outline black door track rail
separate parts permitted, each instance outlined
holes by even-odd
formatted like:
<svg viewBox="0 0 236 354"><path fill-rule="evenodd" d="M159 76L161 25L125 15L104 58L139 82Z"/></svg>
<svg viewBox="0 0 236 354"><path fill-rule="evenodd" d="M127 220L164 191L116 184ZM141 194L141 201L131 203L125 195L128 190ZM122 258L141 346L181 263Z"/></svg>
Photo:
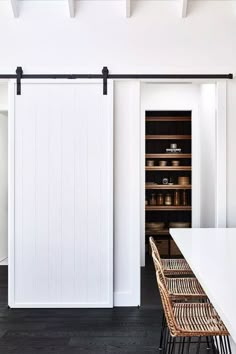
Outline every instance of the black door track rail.
<svg viewBox="0 0 236 354"><path fill-rule="evenodd" d="M108 84L108 79L117 79L119 80L124 79L128 80L129 79L190 79L197 80L206 79L219 80L223 79L224 80L233 79L233 73L225 74L109 74L109 71L107 67L103 67L101 74L24 74L22 67L17 67L16 74L0 74L0 79L16 79L17 87L17 95L21 95L21 80L24 79L99 79L103 80L103 95L107 95L108 89L107 82Z"/></svg>

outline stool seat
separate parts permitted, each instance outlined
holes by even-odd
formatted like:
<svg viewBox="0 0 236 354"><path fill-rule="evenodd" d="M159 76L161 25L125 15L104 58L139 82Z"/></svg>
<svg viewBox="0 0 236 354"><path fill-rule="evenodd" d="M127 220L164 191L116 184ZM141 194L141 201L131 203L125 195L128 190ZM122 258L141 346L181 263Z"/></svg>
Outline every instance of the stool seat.
<svg viewBox="0 0 236 354"><path fill-rule="evenodd" d="M228 336L229 334L223 322L217 313L214 307L209 303L173 303L173 310L174 318L177 324L176 328L171 327L170 331L172 336L211 336Z"/></svg>
<svg viewBox="0 0 236 354"><path fill-rule="evenodd" d="M207 299L207 296L196 278L167 278L165 279L168 292L172 299L173 300L184 300L189 299L187 300L193 299L191 300L198 299Z"/></svg>
<svg viewBox="0 0 236 354"><path fill-rule="evenodd" d="M174 276L189 275L193 275L193 273L189 265L185 259L161 259L161 263L163 270L164 274L167 276Z"/></svg>
<svg viewBox="0 0 236 354"><path fill-rule="evenodd" d="M185 259L177 259L173 258L169 259L165 259L161 258L155 241L152 236L151 238L150 236L149 240L152 251L156 256L158 260L161 264L163 272L165 276L185 276L193 275L193 273L189 265Z"/></svg>

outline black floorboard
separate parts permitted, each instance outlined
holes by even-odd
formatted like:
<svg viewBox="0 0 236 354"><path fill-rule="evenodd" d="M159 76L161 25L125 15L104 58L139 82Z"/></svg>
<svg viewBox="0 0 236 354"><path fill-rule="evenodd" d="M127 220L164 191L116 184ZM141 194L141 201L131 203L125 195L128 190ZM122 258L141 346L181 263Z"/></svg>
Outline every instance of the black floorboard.
<svg viewBox="0 0 236 354"><path fill-rule="evenodd" d="M141 301L142 307L149 308L161 309L161 302L159 294L157 285L155 272L153 263L152 258L151 256L147 255L146 258L146 266L141 268Z"/></svg>
<svg viewBox="0 0 236 354"><path fill-rule="evenodd" d="M138 308L91 309L8 309L7 304L7 266L0 266L0 354L63 354L94 353L98 354L107 353L157 353L162 316L160 300L157 289L155 279L155 275L152 264L148 262L147 268L142 270L142 306Z"/></svg>

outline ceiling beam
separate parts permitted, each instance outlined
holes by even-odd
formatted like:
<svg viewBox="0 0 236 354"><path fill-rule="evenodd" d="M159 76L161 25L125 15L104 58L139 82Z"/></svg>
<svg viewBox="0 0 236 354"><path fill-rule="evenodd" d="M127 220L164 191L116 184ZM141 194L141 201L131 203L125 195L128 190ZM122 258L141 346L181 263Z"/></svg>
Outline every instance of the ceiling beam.
<svg viewBox="0 0 236 354"><path fill-rule="evenodd" d="M128 19L131 15L131 0L125 0L125 4L126 10L125 8L126 12L126 16Z"/></svg>
<svg viewBox="0 0 236 354"><path fill-rule="evenodd" d="M19 17L19 5L18 0L10 0L11 5L13 14L15 18Z"/></svg>
<svg viewBox="0 0 236 354"><path fill-rule="evenodd" d="M71 18L75 17L75 0L68 0L69 12L69 14Z"/></svg>
<svg viewBox="0 0 236 354"><path fill-rule="evenodd" d="M187 16L187 12L188 0L180 0L180 13L182 18L185 18Z"/></svg>

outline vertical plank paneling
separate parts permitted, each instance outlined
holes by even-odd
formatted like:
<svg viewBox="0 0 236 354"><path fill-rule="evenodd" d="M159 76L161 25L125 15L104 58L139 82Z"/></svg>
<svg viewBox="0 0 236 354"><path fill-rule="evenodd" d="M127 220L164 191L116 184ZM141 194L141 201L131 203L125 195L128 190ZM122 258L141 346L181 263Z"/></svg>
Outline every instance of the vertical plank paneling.
<svg viewBox="0 0 236 354"><path fill-rule="evenodd" d="M61 302L68 302L66 301L74 302L74 247L75 233L74 226L75 214L74 206L75 202L74 191L74 146L75 133L74 128L74 118L75 120L73 97L74 96L73 87L67 87L67 94L60 97L62 106L61 109L63 113L62 116L62 154L61 158L62 162L62 229L61 247L62 249L61 268ZM62 86L62 94L64 90Z"/></svg>
<svg viewBox="0 0 236 354"><path fill-rule="evenodd" d="M20 111L25 111L21 118L21 122L16 120L17 124L15 135L17 140L18 131L21 138L19 136L22 152L22 156L19 156L19 165L15 166L20 168L16 173L16 201L19 205L16 204L15 212L18 223L15 228L16 232L20 231L20 239L17 238L16 249L17 264L15 268L17 276L19 270L21 282L18 285L18 293L23 302L32 302L34 297L36 282L35 266L36 246L35 242L37 229L35 228L36 220L36 188L35 179L37 158L36 153L35 134L36 130L35 121L35 109L32 102L29 102L26 112L24 109L26 102L25 98L21 101L17 96L16 103L16 109ZM16 156L16 160L18 159L17 154L18 147L17 145L15 150ZM21 199L18 202L17 198L18 192ZM28 88L25 93L28 94Z"/></svg>
<svg viewBox="0 0 236 354"><path fill-rule="evenodd" d="M101 145L103 144L100 129L101 114L100 107L98 103L98 95L95 94L100 87L93 87L93 95L95 98L92 106L90 106L87 117L88 121L88 132L89 130L87 146L88 156L87 155L88 163L88 213L87 217L88 229L88 257L89 255L88 264L88 301L95 302L99 294L100 276L99 278L100 260L100 254L101 244L100 240L101 232L101 217L102 209L100 205L101 199L101 155ZM97 269L93 268L96 263Z"/></svg>
<svg viewBox="0 0 236 354"><path fill-rule="evenodd" d="M86 108L86 96L87 94L82 87L76 85L75 113L76 117L75 122L75 134L77 135L77 139L75 139L75 212L76 216L75 221L76 238L75 243L75 267L76 271L75 276L75 290L76 296L82 304L87 302L87 293L88 279L87 275L88 269L88 223L87 223L88 207L88 150L87 146L88 142L88 112Z"/></svg>
<svg viewBox="0 0 236 354"><path fill-rule="evenodd" d="M48 87L46 87L42 95L40 90L37 89L36 95L41 95L41 100L36 102L34 106L35 108L35 177L35 219L35 260L35 290L37 294L38 301L43 303L47 301L49 293L49 243L48 245L49 237L49 219L50 215L49 208L49 128L49 123L50 119L49 110L49 104L43 105L42 102L47 101L49 96Z"/></svg>
<svg viewBox="0 0 236 354"><path fill-rule="evenodd" d="M12 153L11 159L14 159L14 178L13 182L15 186L14 192L9 191L15 195L14 202L11 206L12 209L14 209L14 226L12 227L12 231L18 230L14 238L14 246L13 248L16 252L10 254L14 259L9 258L9 263L10 269L12 268L17 270L17 275L14 277L9 285L14 286L15 288L15 296L18 301L22 302L24 298L21 285L23 282L23 216L23 152L23 127L24 121L22 116L22 120L16 119L11 125L15 127L14 138L14 142L12 137L12 143L15 143L14 157ZM18 102L16 101L15 109L20 109ZM11 261L14 261L14 265L11 264ZM14 233L8 236L14 236ZM13 113L11 118L14 119Z"/></svg>
<svg viewBox="0 0 236 354"><path fill-rule="evenodd" d="M61 186L62 174L62 166L61 162L62 150L62 123L63 113L61 110L61 93L58 86L54 87L48 86L48 95L52 96L54 93L58 98L58 103L56 106L53 102L49 102L49 181L49 241L48 239L49 247L49 301L51 302L60 303L61 295L61 267L62 251L61 247L62 231L62 190Z"/></svg>
<svg viewBox="0 0 236 354"><path fill-rule="evenodd" d="M113 134L109 134L113 129L113 106L111 103L108 105L105 97L103 97L100 124L100 132L102 132L103 136L101 136L101 145L100 156L104 158L100 158L101 170L101 178L100 182L101 194L101 205L100 207L103 212L101 215L100 232L100 268L99 272L100 278L100 294L101 300L105 303L113 301L113 290L111 294L107 281L108 277L113 284L113 269L109 268L113 265L113 252L110 251L112 239L107 243L107 235L113 232L113 223L107 223L102 220L113 220L113 208L107 208L108 205L113 205L113 194L108 191L112 189L113 179L107 179L107 172L113 160ZM113 94L113 87L110 83L109 91L112 96ZM111 261L107 262L107 254L110 258ZM106 148L110 145L110 149Z"/></svg>
<svg viewBox="0 0 236 354"><path fill-rule="evenodd" d="M112 261L112 121L111 98L102 96L102 84L54 84L48 83L38 84L24 84L24 94L17 98L15 110L15 199L15 263L14 300L13 307L112 307L113 292Z"/></svg>

